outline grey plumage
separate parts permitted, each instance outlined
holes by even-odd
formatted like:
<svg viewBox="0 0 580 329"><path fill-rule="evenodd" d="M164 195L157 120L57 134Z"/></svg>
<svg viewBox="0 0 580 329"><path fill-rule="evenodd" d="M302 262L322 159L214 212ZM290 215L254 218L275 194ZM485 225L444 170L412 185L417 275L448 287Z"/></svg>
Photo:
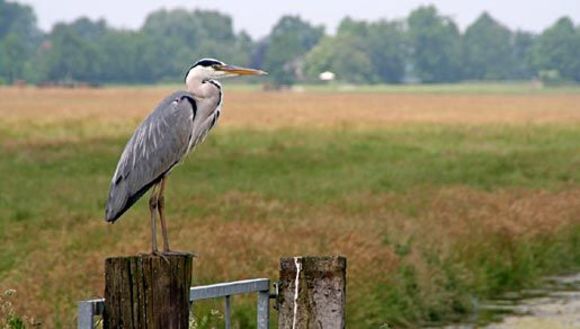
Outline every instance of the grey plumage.
<svg viewBox="0 0 580 329"><path fill-rule="evenodd" d="M218 96L198 103L193 94L183 91L176 92L164 99L150 115L142 122L128 142L122 154L112 179L106 209L106 220L113 223L144 194L186 156L189 151L201 142L215 124L219 117L221 104L221 90L217 84Z"/></svg>
<svg viewBox="0 0 580 329"><path fill-rule="evenodd" d="M221 85L214 79L246 75L265 75L265 71L230 65L212 58L205 58L198 61L189 68L185 77L186 91L176 92L165 98L147 118L137 128L125 147L112 178L105 211L105 220L113 223L150 189L152 189L149 205L151 225L151 251L153 255L163 255L172 252L170 248L165 210L164 192L169 173L194 148L204 140L208 133L216 124L220 115L223 97ZM160 222L163 240L163 253L160 254L157 244L157 219Z"/></svg>

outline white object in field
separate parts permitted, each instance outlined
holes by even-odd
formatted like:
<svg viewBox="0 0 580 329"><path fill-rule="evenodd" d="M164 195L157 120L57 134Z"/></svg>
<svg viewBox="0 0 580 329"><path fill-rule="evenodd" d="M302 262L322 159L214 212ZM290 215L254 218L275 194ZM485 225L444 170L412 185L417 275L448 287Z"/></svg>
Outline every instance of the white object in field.
<svg viewBox="0 0 580 329"><path fill-rule="evenodd" d="M326 71L319 74L319 79L323 81L333 81L336 77L335 73L328 71Z"/></svg>

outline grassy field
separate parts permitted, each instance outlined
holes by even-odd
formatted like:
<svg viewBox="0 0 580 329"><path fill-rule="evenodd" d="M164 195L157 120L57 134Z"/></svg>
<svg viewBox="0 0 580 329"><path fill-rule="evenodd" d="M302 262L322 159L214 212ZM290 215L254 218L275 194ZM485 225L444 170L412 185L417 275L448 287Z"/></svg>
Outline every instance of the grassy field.
<svg viewBox="0 0 580 329"><path fill-rule="evenodd" d="M580 263L580 93L574 90L549 93L485 93L335 92L271 93L243 90L227 91L222 122L209 138L183 165L176 169L168 181L167 200L170 235L176 249L195 251L199 256L195 264L194 282L198 284L255 277L276 278L279 256L338 254L348 256L348 328L414 327L427 321L439 322L457 319L469 312L475 298L485 298L507 290L533 285L541 275L575 269ZM0 88L0 242L0 291L15 289L11 299L15 313L39 320L44 328L73 328L76 301L103 295L103 262L105 257L148 251L149 236L147 202L140 202L115 225L106 225L102 218L109 181L121 151L134 128L169 89L165 87L133 88L120 87L90 90L52 90ZM248 301L236 300L236 320L244 329L254 322Z"/></svg>

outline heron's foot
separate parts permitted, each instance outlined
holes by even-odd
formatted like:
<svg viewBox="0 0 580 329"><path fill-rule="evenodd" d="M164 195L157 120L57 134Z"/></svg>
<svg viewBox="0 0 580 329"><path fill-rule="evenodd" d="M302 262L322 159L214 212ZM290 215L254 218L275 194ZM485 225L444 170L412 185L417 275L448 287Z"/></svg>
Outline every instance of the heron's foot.
<svg viewBox="0 0 580 329"><path fill-rule="evenodd" d="M187 251L179 251L171 250L167 249L162 252L163 255L170 256L177 256L192 255L193 257L197 257L197 254Z"/></svg>
<svg viewBox="0 0 580 329"><path fill-rule="evenodd" d="M158 250L152 250L151 254L149 255L153 256L160 257L168 264L169 264L169 259L167 258L165 253Z"/></svg>

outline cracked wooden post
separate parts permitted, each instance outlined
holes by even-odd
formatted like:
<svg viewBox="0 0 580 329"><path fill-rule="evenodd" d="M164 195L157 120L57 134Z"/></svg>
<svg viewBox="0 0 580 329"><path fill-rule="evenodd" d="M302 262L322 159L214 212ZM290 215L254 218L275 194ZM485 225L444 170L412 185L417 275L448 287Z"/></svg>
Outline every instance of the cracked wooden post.
<svg viewBox="0 0 580 329"><path fill-rule="evenodd" d="M346 258L341 256L323 257L309 257L294 257L282 258L280 262L280 274L279 293L277 302L278 310L278 329L345 329L346 279Z"/></svg>
<svg viewBox="0 0 580 329"><path fill-rule="evenodd" d="M187 329L189 317L189 291L191 283L192 263L193 256L188 254L181 255L169 255L164 258L157 256L147 255L107 258L105 264L105 308L103 318L104 329L122 328L127 329Z"/></svg>

